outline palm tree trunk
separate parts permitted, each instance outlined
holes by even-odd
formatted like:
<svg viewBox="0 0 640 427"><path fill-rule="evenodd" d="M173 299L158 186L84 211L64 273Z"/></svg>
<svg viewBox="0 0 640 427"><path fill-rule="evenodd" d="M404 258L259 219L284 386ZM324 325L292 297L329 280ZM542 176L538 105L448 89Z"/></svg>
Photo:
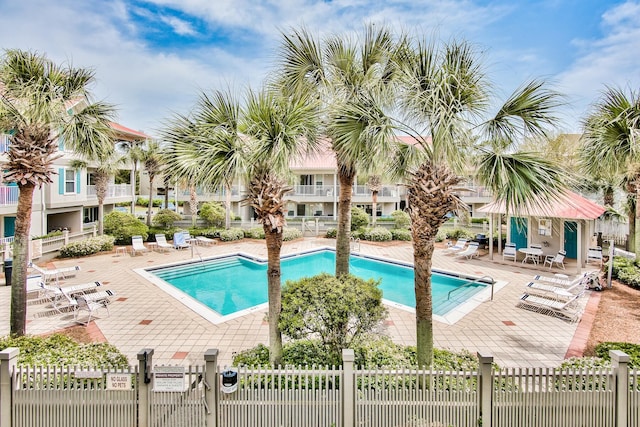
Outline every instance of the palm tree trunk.
<svg viewBox="0 0 640 427"><path fill-rule="evenodd" d="M225 227L227 230L231 228L231 199L232 185L228 184L225 189Z"/></svg>
<svg viewBox="0 0 640 427"><path fill-rule="evenodd" d="M98 202L98 235L103 235L104 233L104 225L103 221L104 215L104 199L99 199Z"/></svg>
<svg viewBox="0 0 640 427"><path fill-rule="evenodd" d="M372 194L372 227L376 227L377 211L377 205L378 191L373 191Z"/></svg>
<svg viewBox="0 0 640 427"><path fill-rule="evenodd" d="M26 315L27 311L26 296L26 284L28 265L28 254L30 239L30 231L34 190L35 188L34 184L28 183L24 185L19 185L19 197L16 215L15 234L15 239L13 245L13 261L11 299L10 330L11 335L22 336L26 334Z"/></svg>
<svg viewBox="0 0 640 427"><path fill-rule="evenodd" d="M282 364L282 339L281 332L278 325L282 308L281 297L281 275L280 256L283 239L283 235L281 230L275 229L270 225L264 224L265 237L268 254L268 269L267 273L268 281L268 296L269 312L268 316L269 326L269 338L270 362L275 368Z"/></svg>
<svg viewBox="0 0 640 427"><path fill-rule="evenodd" d="M151 227L151 220L153 204L153 187L154 175L150 174L149 175L149 200L147 212L147 220L146 222L147 226Z"/></svg>
<svg viewBox="0 0 640 427"><path fill-rule="evenodd" d="M340 187L338 203L338 226L336 240L336 276L344 275L349 273L350 244L351 226L351 210L352 190L355 174L350 171L344 171L345 168L339 166L338 169L340 170L339 177Z"/></svg>
<svg viewBox="0 0 640 427"><path fill-rule="evenodd" d="M191 213L191 218L192 226L195 227L197 223L198 202L197 197L197 192L195 184L191 183L189 186L190 201L189 205L189 209Z"/></svg>
<svg viewBox="0 0 640 427"><path fill-rule="evenodd" d="M431 276L432 270L432 259L435 245L433 239L422 236L417 236L415 232L413 236L414 242L414 259L415 281L414 285L416 300L416 319L417 341L417 362L419 367L427 367L431 365L433 360L433 319L432 282Z"/></svg>
<svg viewBox="0 0 640 427"><path fill-rule="evenodd" d="M635 240L634 238L633 246L630 246L631 250L638 256L640 253L640 228L636 225L640 224L640 209L638 209L638 203L640 200L640 179L638 179L636 183L635 204L635 208L634 234Z"/></svg>

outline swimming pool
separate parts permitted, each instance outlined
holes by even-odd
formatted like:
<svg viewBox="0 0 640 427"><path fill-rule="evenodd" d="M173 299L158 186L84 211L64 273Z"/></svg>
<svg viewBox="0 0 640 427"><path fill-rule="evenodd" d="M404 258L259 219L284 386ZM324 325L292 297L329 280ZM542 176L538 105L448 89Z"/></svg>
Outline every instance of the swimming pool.
<svg viewBox="0 0 640 427"><path fill-rule="evenodd" d="M202 261L183 263L176 265L154 267L145 269L143 275L163 289L193 308L193 301L214 311L214 315L205 315L216 324L264 307L267 301L266 261L244 254L233 254ZM357 255L351 255L350 272L365 279L381 279L380 285L385 303L410 311L415 311L414 275L413 266L398 262ZM470 283L478 278L448 273L433 273L432 280L432 291L434 307L434 319L439 320L457 310L487 288L485 283ZM334 273L335 269L335 251L325 249L281 257L282 282L324 272ZM466 286L449 296L450 291L466 284ZM202 313L202 307L197 311Z"/></svg>

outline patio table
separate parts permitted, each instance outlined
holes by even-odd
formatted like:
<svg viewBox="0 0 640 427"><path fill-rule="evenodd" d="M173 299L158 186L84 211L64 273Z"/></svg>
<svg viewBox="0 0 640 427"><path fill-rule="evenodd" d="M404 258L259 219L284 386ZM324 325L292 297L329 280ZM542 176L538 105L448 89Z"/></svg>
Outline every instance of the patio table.
<svg viewBox="0 0 640 427"><path fill-rule="evenodd" d="M531 261L537 265L538 261L543 254L543 250L536 248L531 248L527 247L529 248L522 248L518 249L518 252L525 254L525 258L521 262L524 263L530 260Z"/></svg>

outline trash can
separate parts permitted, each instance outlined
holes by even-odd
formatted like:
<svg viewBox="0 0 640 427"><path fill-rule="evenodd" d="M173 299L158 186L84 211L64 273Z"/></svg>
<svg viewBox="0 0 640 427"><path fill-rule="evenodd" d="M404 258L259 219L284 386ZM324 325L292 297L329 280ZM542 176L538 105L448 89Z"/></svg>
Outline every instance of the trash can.
<svg viewBox="0 0 640 427"><path fill-rule="evenodd" d="M11 279L12 273L12 259L5 259L3 268L5 276L5 285L10 287L12 283Z"/></svg>

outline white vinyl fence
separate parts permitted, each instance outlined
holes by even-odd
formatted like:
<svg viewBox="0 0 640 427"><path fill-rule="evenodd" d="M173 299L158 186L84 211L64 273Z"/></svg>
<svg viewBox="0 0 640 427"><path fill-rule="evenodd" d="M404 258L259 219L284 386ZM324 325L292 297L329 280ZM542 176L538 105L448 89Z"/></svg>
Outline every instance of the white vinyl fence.
<svg viewBox="0 0 640 427"><path fill-rule="evenodd" d="M138 367L125 369L37 367L16 366L18 348L0 350L0 427L52 426L227 427L449 427L513 427L549 427L554 426L624 427L640 425L640 371L628 372L628 355L618 351L611 351L613 367L567 371L542 368L493 369L492 357L479 354L480 364L477 372L445 372L409 369L356 369L353 350L343 350L343 367L311 368L237 368L237 389L224 393L221 388L221 372L217 365L217 349L209 350L204 354L205 364L200 366L153 366L153 349L143 349L138 354Z"/></svg>

